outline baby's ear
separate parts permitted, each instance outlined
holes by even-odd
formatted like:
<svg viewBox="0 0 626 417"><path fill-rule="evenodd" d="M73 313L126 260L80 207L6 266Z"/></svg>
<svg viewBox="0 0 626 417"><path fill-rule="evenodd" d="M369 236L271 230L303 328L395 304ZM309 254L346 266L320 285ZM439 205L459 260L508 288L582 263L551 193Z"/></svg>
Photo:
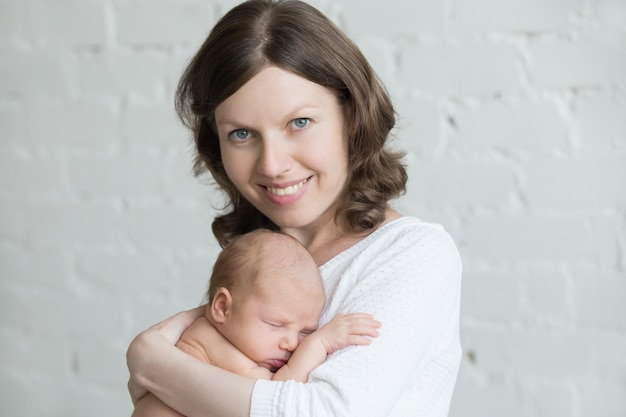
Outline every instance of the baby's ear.
<svg viewBox="0 0 626 417"><path fill-rule="evenodd" d="M212 301L210 305L210 313L212 317L215 322L220 324L226 321L227 317L229 316L232 304L232 296L229 290L224 287L220 287L215 293L213 297Z"/></svg>

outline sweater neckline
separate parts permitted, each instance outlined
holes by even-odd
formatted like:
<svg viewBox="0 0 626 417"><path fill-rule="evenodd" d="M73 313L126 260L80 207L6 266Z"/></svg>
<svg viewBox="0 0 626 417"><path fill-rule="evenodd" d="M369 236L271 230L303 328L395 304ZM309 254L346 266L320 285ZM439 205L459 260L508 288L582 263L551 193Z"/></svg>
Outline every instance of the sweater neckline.
<svg viewBox="0 0 626 417"><path fill-rule="evenodd" d="M355 251L360 251L363 246L369 245L371 241L376 239L381 233L390 228L410 220L413 217L407 216L401 216L386 223L378 228L356 243L331 258L321 265L319 266L320 272L324 269L330 268L335 264L340 262L347 257L351 257Z"/></svg>

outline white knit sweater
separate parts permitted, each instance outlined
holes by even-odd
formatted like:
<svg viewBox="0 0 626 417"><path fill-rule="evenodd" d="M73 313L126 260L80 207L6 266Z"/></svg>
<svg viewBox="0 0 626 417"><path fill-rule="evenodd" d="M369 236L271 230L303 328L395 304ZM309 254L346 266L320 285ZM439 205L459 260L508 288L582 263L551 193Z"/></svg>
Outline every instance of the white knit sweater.
<svg viewBox="0 0 626 417"><path fill-rule="evenodd" d="M370 312L383 324L379 336L368 346L354 346L338 351L312 372L307 383L258 380L253 389L250 417L323 417L327 416L374 417L442 417L447 415L457 375L461 354L459 335L459 319L461 268L460 258L455 244L441 226L424 222L411 217L402 217L385 225L320 267L327 296L326 306L321 321L322 325L341 312Z"/></svg>

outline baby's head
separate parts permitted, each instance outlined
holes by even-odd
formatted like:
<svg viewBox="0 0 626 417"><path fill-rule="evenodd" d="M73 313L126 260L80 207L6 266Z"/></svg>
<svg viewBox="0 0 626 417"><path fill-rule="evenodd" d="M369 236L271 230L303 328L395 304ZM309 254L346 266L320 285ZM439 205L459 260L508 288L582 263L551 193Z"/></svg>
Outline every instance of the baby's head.
<svg viewBox="0 0 626 417"><path fill-rule="evenodd" d="M324 292L317 265L308 251L294 238L284 233L264 229L260 229L237 237L222 250L214 265L207 294L210 304L219 288L227 288L236 300L242 300L264 288L280 287L297 291L299 295L305 295L324 300Z"/></svg>
<svg viewBox="0 0 626 417"><path fill-rule="evenodd" d="M304 337L317 329L319 317L324 304L325 296L321 278L316 263L306 249L295 239L288 235L267 230L257 230L235 238L220 254L214 268L208 292L209 302L205 316L217 330L239 350L259 365L273 371L285 364Z"/></svg>

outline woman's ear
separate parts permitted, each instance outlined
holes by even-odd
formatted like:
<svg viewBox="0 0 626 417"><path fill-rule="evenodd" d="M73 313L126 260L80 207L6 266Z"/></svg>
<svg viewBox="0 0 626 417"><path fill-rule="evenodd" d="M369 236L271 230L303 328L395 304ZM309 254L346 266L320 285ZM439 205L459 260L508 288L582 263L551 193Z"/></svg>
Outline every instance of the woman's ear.
<svg viewBox="0 0 626 417"><path fill-rule="evenodd" d="M231 314L232 302L233 301L232 296L229 290L224 287L220 287L215 293L212 300L210 307L210 314L214 321L219 324L224 323L229 315Z"/></svg>

